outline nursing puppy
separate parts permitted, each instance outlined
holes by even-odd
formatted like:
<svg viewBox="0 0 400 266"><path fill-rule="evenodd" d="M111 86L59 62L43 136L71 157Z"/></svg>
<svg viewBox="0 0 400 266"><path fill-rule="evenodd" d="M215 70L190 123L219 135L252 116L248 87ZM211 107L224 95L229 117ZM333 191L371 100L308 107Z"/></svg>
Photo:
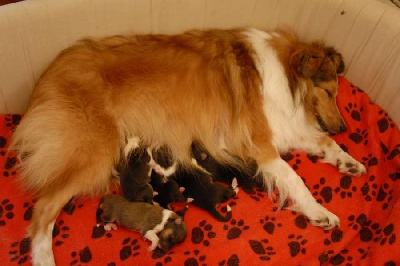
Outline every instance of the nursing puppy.
<svg viewBox="0 0 400 266"><path fill-rule="evenodd" d="M173 179L168 180L163 176L153 171L151 175L151 179L150 184L154 190L158 194L152 199L164 208L171 209L170 204L177 201L186 202L187 198L183 196L182 192L186 189L178 185L176 181L172 180Z"/></svg>
<svg viewBox="0 0 400 266"><path fill-rule="evenodd" d="M123 197L112 195L102 197L96 214L98 223L101 221L105 223L105 229L109 230L112 229L116 230L115 222L121 226L130 229L138 231L147 239L152 242L148 249L150 251L154 250L157 246L164 250L168 250L174 245L183 242L187 234L187 228L182 218L172 211L164 209L158 205L153 205L142 202L130 202ZM161 236L157 236L158 232Z"/></svg>
<svg viewBox="0 0 400 266"><path fill-rule="evenodd" d="M203 146L202 144L197 141L193 141L191 150L193 158L198 166L202 168L206 171L211 174L213 181L217 181L227 183L232 183L236 178L236 183L240 184L244 191L248 193L252 193L255 187L263 187L262 175L258 174L257 171L258 167L255 161L250 159L246 161L236 157L238 164L232 165L223 164L219 162L214 158L210 154Z"/></svg>
<svg viewBox="0 0 400 266"><path fill-rule="evenodd" d="M210 174L200 169L193 168L190 171L185 169L178 168L178 170L168 178L175 180L180 186L186 187L182 195L192 199L191 203L207 211L219 221L225 222L231 219L232 215L231 209L229 205L227 205L227 213L224 217L217 209L220 204L227 201L238 193L237 182L235 178L231 186L227 187L219 183L214 182Z"/></svg>
<svg viewBox="0 0 400 266"><path fill-rule="evenodd" d="M98 40L86 39L63 51L51 64L36 84L26 114L15 131L11 146L19 155L22 184L37 197L28 233L32 241L32 261L34 265L55 265L52 249L52 229L59 212L73 195L106 193L115 164L119 162L126 138L139 137L149 147L167 143L179 164L191 164L190 146L193 140L199 140L216 160L223 164L235 163L232 154L243 159L254 158L267 189L277 186L282 204L288 196L293 202L292 209L304 214L312 224L329 229L339 225L339 218L317 203L299 176L279 155L291 149L302 149L309 153L322 155L323 161L331 164L343 173L358 176L366 172L365 167L341 149L327 134L344 132L346 127L334 101L338 92L337 74L344 70L343 58L335 49L320 42L303 42L289 31L266 32L251 28L246 29L194 31L176 35L115 36Z"/></svg>
<svg viewBox="0 0 400 266"><path fill-rule="evenodd" d="M152 186L149 184L150 180L150 175L152 170L149 164L151 158L146 149L139 147L137 147L128 154L126 159L127 161L122 168L120 172L120 183L123 196L127 199L132 202L136 201L141 202L153 203L153 197L158 194L154 192Z"/></svg>

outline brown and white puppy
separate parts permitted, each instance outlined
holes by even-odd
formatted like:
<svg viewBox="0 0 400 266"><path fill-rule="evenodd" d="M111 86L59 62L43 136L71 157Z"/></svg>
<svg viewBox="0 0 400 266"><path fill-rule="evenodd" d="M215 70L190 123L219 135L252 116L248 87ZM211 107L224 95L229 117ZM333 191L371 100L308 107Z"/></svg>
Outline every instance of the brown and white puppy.
<svg viewBox="0 0 400 266"><path fill-rule="evenodd" d="M143 202L131 202L121 196L107 195L102 198L96 213L97 223L101 221L105 223L105 229L109 230L113 229L116 230L115 222L121 226L130 229L140 232L144 237L152 242L148 249L150 252L158 246L165 251L171 248L171 247L184 241L187 234L187 228L182 217L171 211L163 208L158 205L154 205Z"/></svg>
<svg viewBox="0 0 400 266"><path fill-rule="evenodd" d="M290 31L265 32L252 28L227 30L197 30L175 35L150 35L116 36L97 40L86 39L63 51L51 64L36 84L26 114L14 132L11 148L19 154L22 184L37 197L28 234L32 241L32 261L34 265L55 265L52 249L52 231L54 223L62 207L75 195L107 193L113 168L121 160L121 151L126 145L125 140L137 136L149 147L167 144L178 162L185 166L191 164L190 146L193 140L199 140L216 160L222 163L233 163L232 155L254 159L266 187L277 186L282 204L288 196L293 202L292 209L302 213L315 225L329 229L339 225L339 218L317 202L298 175L279 155L291 149L302 149L309 153L322 155L323 161L331 164L343 173L358 176L366 172L365 167L341 149L327 133L340 133L347 129L337 108L335 99L338 92L337 76L344 68L342 57L335 49L320 42L303 42Z"/></svg>

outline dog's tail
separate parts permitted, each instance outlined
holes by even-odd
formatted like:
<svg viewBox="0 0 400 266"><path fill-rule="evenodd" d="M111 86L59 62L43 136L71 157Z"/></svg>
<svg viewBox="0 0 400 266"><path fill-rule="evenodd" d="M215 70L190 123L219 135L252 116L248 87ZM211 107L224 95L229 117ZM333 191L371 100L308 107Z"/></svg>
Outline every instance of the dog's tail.
<svg viewBox="0 0 400 266"><path fill-rule="evenodd" d="M230 220L232 216L231 206L227 205L227 214L224 216L222 216L220 212L215 208L209 210L210 215L211 214L217 219L222 222L225 222Z"/></svg>

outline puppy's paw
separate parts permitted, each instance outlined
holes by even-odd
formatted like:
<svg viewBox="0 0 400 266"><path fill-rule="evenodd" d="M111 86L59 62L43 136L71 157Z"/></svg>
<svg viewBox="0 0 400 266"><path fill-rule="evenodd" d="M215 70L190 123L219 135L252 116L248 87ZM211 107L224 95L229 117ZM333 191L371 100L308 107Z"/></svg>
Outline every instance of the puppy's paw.
<svg viewBox="0 0 400 266"><path fill-rule="evenodd" d="M354 159L350 156L346 156L343 158L339 158L337 161L337 167L339 171L340 172L346 174L355 176L359 176L366 173L367 171L364 165Z"/></svg>
<svg viewBox="0 0 400 266"><path fill-rule="evenodd" d="M157 245L156 243L155 245L153 244L151 245L147 248L148 252L151 252L156 249Z"/></svg>
<svg viewBox="0 0 400 266"><path fill-rule="evenodd" d="M116 224L112 223L108 223L104 225L104 228L106 231L117 230L117 228Z"/></svg>

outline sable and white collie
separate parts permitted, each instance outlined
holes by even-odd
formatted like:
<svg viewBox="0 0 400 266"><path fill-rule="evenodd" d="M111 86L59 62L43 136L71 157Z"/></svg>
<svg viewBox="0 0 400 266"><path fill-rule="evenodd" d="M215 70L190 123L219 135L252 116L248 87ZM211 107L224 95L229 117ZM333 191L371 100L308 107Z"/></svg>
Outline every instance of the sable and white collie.
<svg viewBox="0 0 400 266"><path fill-rule="evenodd" d="M329 229L339 225L339 218L317 203L301 179L291 167L278 154L294 148L323 156L325 162L332 164L345 174L359 175L367 171L365 167L346 153L328 136L327 132L343 132L346 127L337 108L335 100L338 86L337 76L344 68L342 56L332 48L319 41L308 43L302 42L290 31L267 32L247 27L248 29L192 31L177 35L116 36L98 40L86 39L61 52L41 77L34 89L28 110L14 134L11 146L19 155L22 182L37 198L34 208L32 222L28 230L32 243L33 265L55 265L52 249L52 232L54 223L62 207L75 195L107 193L113 169L123 158L121 154L129 138L139 137L147 146L168 145L174 157L181 164L189 166L191 145L194 140L200 141L211 155L223 163L235 163L233 158L253 158L257 163L267 189L274 185L279 189L281 201L289 197L293 202L293 209L304 214L312 224Z"/></svg>

